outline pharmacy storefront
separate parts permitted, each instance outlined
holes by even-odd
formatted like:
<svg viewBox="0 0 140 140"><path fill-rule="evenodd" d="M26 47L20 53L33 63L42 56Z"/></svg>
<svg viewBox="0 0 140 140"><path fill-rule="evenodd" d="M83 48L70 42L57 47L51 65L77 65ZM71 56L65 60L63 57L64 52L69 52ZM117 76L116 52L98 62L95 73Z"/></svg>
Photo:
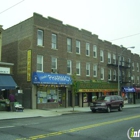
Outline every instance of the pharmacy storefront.
<svg viewBox="0 0 140 140"><path fill-rule="evenodd" d="M33 91L32 100L36 102L36 106L35 104L31 105L35 107L32 108L43 109L54 108L63 107L67 107L68 105L68 89L72 83L71 77L69 75L63 74L46 73L40 72L34 72L32 76ZM36 99L34 97L35 95Z"/></svg>

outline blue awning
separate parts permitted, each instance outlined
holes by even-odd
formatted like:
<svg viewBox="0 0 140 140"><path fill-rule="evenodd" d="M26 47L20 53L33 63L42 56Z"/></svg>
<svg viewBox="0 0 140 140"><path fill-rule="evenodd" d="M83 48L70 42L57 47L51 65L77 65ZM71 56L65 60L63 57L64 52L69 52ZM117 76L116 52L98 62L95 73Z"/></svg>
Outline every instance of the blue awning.
<svg viewBox="0 0 140 140"><path fill-rule="evenodd" d="M47 84L62 85L70 85L72 84L72 80L70 76L65 74L56 74L48 73L38 72L34 72L32 76L32 83L35 84Z"/></svg>
<svg viewBox="0 0 140 140"><path fill-rule="evenodd" d="M11 75L5 75L7 74L3 75L0 75L0 89L13 89L17 88L17 85Z"/></svg>
<svg viewBox="0 0 140 140"><path fill-rule="evenodd" d="M135 88L131 87L123 87L123 91L126 92L135 92Z"/></svg>

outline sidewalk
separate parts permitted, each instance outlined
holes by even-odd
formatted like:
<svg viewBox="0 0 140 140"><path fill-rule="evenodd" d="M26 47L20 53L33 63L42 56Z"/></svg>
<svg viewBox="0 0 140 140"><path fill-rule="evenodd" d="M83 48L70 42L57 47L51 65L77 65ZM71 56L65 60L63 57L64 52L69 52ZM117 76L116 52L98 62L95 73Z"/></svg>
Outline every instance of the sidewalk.
<svg viewBox="0 0 140 140"><path fill-rule="evenodd" d="M46 110L32 109L24 109L24 111L22 112L14 112L0 111L0 120L9 119L25 118L36 117L48 117L59 116L65 114L75 113L86 112L91 112L90 108L88 107L75 107L73 112L73 108L71 107L68 108L59 108ZM140 109L140 104L125 104L124 109L128 108L132 108L139 107Z"/></svg>

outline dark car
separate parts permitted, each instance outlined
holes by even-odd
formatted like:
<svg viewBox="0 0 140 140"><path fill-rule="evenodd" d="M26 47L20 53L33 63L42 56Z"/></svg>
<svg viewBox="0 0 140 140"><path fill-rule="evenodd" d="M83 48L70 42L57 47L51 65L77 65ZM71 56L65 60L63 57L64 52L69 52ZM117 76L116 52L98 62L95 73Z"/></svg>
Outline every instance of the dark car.
<svg viewBox="0 0 140 140"><path fill-rule="evenodd" d="M123 105L124 107L124 102L122 97L118 95L110 95L106 96L102 96L100 97L95 101L90 103L90 108L92 112L96 112L96 110L98 110L105 111L109 113L110 111L114 109L118 109L118 111L122 111Z"/></svg>

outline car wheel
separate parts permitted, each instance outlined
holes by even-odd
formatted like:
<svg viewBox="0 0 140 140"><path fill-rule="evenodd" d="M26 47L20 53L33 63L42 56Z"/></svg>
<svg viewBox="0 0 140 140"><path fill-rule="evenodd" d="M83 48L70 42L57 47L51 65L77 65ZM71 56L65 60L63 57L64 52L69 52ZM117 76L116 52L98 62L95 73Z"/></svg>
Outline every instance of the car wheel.
<svg viewBox="0 0 140 140"><path fill-rule="evenodd" d="M109 114L111 110L110 106L107 106L107 111Z"/></svg>
<svg viewBox="0 0 140 140"><path fill-rule="evenodd" d="M122 111L122 105L120 105L118 111Z"/></svg>
<svg viewBox="0 0 140 140"><path fill-rule="evenodd" d="M97 112L95 111L97 110L92 110L93 113Z"/></svg>

